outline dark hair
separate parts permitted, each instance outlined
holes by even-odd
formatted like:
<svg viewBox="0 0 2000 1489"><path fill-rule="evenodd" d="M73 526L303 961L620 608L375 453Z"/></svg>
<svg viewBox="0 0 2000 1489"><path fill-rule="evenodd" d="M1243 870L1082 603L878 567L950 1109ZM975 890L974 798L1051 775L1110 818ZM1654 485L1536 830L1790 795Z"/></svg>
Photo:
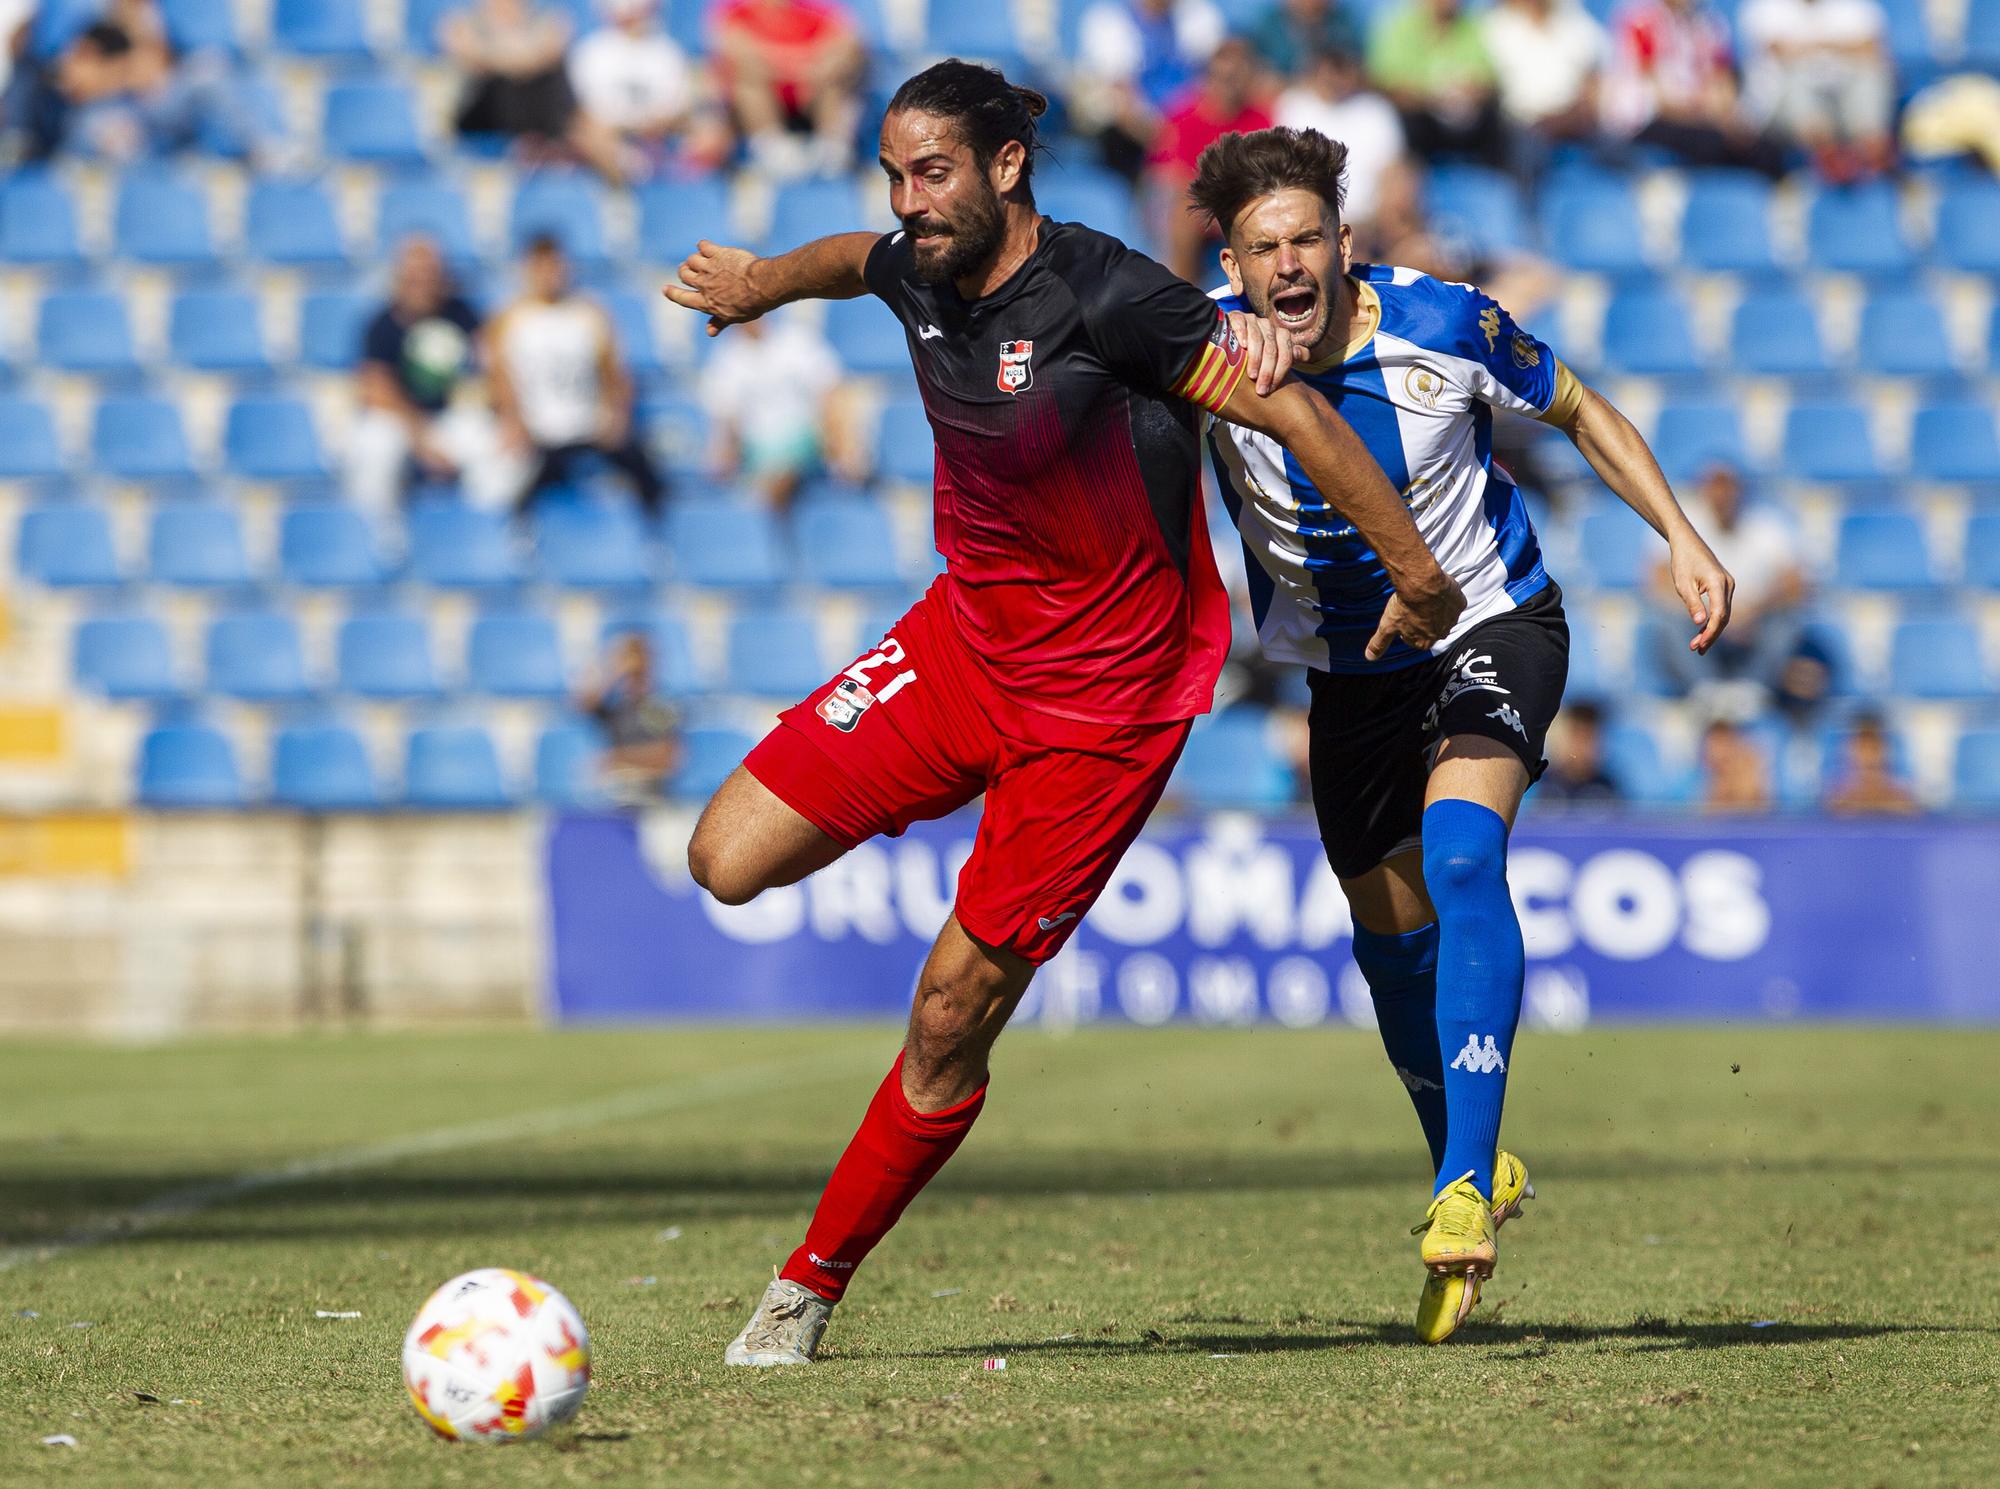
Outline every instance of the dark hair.
<svg viewBox="0 0 2000 1489"><path fill-rule="evenodd" d="M1585 699L1565 705L1561 712L1571 724L1591 728L1601 728L1604 722L1604 712L1601 706L1594 701Z"/></svg>
<svg viewBox="0 0 2000 1489"><path fill-rule="evenodd" d="M1222 135L1202 151L1188 195L1192 209L1210 218L1225 235L1249 202L1286 189L1302 189L1313 192L1332 205L1337 214L1344 203L1347 147L1315 130L1274 127L1246 134L1233 132Z"/></svg>
<svg viewBox="0 0 2000 1489"><path fill-rule="evenodd" d="M997 68L950 57L904 81L890 101L887 112L919 111L954 121L961 140L970 147L979 166L987 167L1008 141L1019 141L1027 151L1020 174L1024 186L1030 182L1036 154L1047 149L1039 140L1036 121L1049 107L1046 96L1032 89L1010 83Z"/></svg>
<svg viewBox="0 0 2000 1489"><path fill-rule="evenodd" d="M554 233L544 230L536 232L526 240L524 247L525 255L533 257L555 254L560 255L564 253L564 246L560 238Z"/></svg>

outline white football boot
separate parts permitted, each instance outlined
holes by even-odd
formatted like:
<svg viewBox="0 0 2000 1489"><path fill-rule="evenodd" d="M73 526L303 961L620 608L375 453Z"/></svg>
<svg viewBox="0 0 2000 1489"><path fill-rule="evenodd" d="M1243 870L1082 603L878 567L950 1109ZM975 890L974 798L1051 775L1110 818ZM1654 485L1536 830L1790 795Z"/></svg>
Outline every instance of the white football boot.
<svg viewBox="0 0 2000 1489"><path fill-rule="evenodd" d="M835 1304L795 1282L780 1278L772 1280L747 1324L725 1350L726 1365L762 1367L812 1364L821 1338Z"/></svg>

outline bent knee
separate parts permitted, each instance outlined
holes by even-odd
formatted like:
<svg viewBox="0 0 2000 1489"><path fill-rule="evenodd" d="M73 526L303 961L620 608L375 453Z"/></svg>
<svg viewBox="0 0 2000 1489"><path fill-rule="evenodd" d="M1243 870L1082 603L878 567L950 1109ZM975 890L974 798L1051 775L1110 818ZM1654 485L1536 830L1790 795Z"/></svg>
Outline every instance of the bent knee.
<svg viewBox="0 0 2000 1489"><path fill-rule="evenodd" d="M1423 868L1425 884L1433 902L1442 911L1457 897L1505 885L1508 831L1504 819L1489 808L1475 803L1449 799L1432 804L1424 819Z"/></svg>
<svg viewBox="0 0 2000 1489"><path fill-rule="evenodd" d="M746 854L734 850L716 834L698 831L690 841L688 852L688 866L693 879L715 899L725 905L742 905L755 898L767 886Z"/></svg>

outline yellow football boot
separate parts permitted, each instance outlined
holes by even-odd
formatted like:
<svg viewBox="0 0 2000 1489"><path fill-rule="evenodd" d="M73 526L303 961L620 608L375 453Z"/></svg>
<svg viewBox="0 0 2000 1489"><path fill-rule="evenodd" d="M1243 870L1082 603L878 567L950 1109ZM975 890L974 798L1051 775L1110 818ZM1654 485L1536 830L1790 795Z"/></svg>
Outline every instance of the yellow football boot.
<svg viewBox="0 0 2000 1489"><path fill-rule="evenodd" d="M1496 1156L1493 1205L1489 1208L1466 1177L1436 1196L1424 1223L1412 1232L1425 1235L1421 1251L1429 1271L1419 1305L1416 1328L1421 1343L1441 1343L1470 1315L1478 1301L1481 1283L1497 1261L1497 1229L1507 1220L1519 1214L1524 1201L1535 1196L1524 1165L1517 1157L1502 1150Z"/></svg>

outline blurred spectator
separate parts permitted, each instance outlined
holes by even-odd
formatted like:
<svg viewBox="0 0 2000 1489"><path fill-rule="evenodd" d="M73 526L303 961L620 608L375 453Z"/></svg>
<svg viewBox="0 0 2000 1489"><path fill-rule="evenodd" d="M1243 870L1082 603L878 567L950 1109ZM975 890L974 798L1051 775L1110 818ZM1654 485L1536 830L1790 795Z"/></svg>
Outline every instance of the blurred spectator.
<svg viewBox="0 0 2000 1489"><path fill-rule="evenodd" d="M1838 182L1889 170L1895 155L1890 130L1896 79L1885 46L1887 22L1878 0L1750 0L1738 17L1744 41L1746 94L1751 107L1790 140L1809 151L1821 173Z"/></svg>
<svg viewBox="0 0 2000 1489"><path fill-rule="evenodd" d="M566 11L531 0L476 0L447 16L439 29L443 50L464 76L466 89L454 122L460 134L493 134L523 141L536 150L568 139L576 102L563 64L574 32Z"/></svg>
<svg viewBox="0 0 2000 1489"><path fill-rule="evenodd" d="M1597 705L1588 701L1565 705L1558 718L1548 767L1536 785L1535 798L1543 804L1592 805L1618 802L1621 791L1605 765L1603 712Z"/></svg>
<svg viewBox="0 0 2000 1489"><path fill-rule="evenodd" d="M679 712L657 693L651 645L645 635L635 630L613 638L600 676L579 696L578 707L603 727L609 744L599 763L599 770L616 794L635 796L663 795L669 778L679 764L682 753Z"/></svg>
<svg viewBox="0 0 2000 1489"><path fill-rule="evenodd" d="M400 245L389 301L366 326L358 375L360 407L349 437L345 472L351 500L380 517L396 508L412 474L433 481L463 480L467 500L484 508L502 507L513 497L525 472L520 460L505 457L490 410L462 392L476 373L474 352L480 324L476 311L453 288L436 244L417 236Z"/></svg>
<svg viewBox="0 0 2000 1489"><path fill-rule="evenodd" d="M1493 66L1479 21L1463 9L1459 0L1399 0L1376 19L1366 53L1371 76L1400 110L1411 150L1421 158L1462 157L1499 165L1504 159Z"/></svg>
<svg viewBox="0 0 2000 1489"><path fill-rule="evenodd" d="M1656 586L1673 607L1672 618L1661 620L1656 644L1674 681L1685 692L1720 682L1747 681L1774 692L1779 690L1788 664L1799 650L1802 630L1801 608L1807 593L1807 577L1796 556L1798 541L1785 517L1773 507L1746 504L1740 478L1734 470L1718 464L1702 474L1695 498L1687 504L1689 515L1737 582L1728 627L1704 658L1688 649L1684 607L1673 593L1670 573L1663 563L1656 570Z"/></svg>
<svg viewBox="0 0 2000 1489"><path fill-rule="evenodd" d="M610 317L600 305L574 290L566 256L556 239L542 234L529 243L524 262L522 293L490 321L485 334L486 362L504 447L532 462L533 470L519 501L525 509L545 489L571 482L585 457L600 457L627 475L644 507L656 511L662 495L661 482L633 425L634 384L619 354Z"/></svg>
<svg viewBox="0 0 2000 1489"><path fill-rule="evenodd" d="M720 164L730 150L727 126L713 110L703 108L701 79L685 54L660 23L659 0L602 0L600 8L608 23L586 35L568 55L568 76L578 107L573 133L579 151L608 178L616 182L649 179L666 165L677 143L684 143L683 160L704 170Z"/></svg>
<svg viewBox="0 0 2000 1489"><path fill-rule="evenodd" d="M1165 111L1198 77L1205 63L1227 34L1226 22L1211 0L1097 0L1084 12L1080 28L1073 105L1081 131L1097 138L1105 166L1135 181L1141 175Z"/></svg>
<svg viewBox="0 0 2000 1489"><path fill-rule="evenodd" d="M1700 809L1713 814L1741 814L1769 812L1773 803L1769 771L1761 752L1742 728L1733 722L1719 719L1709 724L1702 735Z"/></svg>
<svg viewBox="0 0 2000 1489"><path fill-rule="evenodd" d="M1575 0L1502 0L1484 15L1484 37L1497 79L1501 112L1514 137L1517 164L1538 166L1548 144L1563 141L1584 141L1594 138L1598 129L1598 79L1607 51L1606 37L1600 24Z"/></svg>
<svg viewBox="0 0 2000 1489"><path fill-rule="evenodd" d="M1358 52L1322 49L1311 60L1297 82L1279 97L1274 113L1277 125L1314 130L1349 147L1342 220L1354 229L1357 256L1372 256L1382 244L1378 221L1386 201L1407 201L1414 193L1400 117L1388 99L1368 86Z"/></svg>
<svg viewBox="0 0 2000 1489"><path fill-rule="evenodd" d="M779 177L845 172L852 162L867 63L866 49L852 15L832 0L723 0L712 19L715 66L734 116L734 124L760 166Z"/></svg>
<svg viewBox="0 0 2000 1489"><path fill-rule="evenodd" d="M1358 56L1365 42L1360 28L1341 0L1273 0L1246 33L1262 60L1282 80L1297 80L1320 57L1329 52ZM1343 135L1330 136L1349 144Z"/></svg>
<svg viewBox="0 0 2000 1489"><path fill-rule="evenodd" d="M1253 53L1246 41L1234 37L1225 39L1210 56L1201 81L1170 107L1156 138L1148 167L1149 187L1164 221L1165 263L1184 278L1199 284L1219 276L1216 264L1202 262L1211 224L1187 208L1185 196L1201 151L1225 133L1257 131L1271 126L1271 115L1253 98L1260 79Z"/></svg>
<svg viewBox="0 0 2000 1489"><path fill-rule="evenodd" d="M1914 794L1893 768L1891 747L1882 718L1871 712L1857 716L1845 744L1843 766L1825 794L1825 810L1838 815L1911 815L1921 810Z"/></svg>
<svg viewBox="0 0 2000 1489"><path fill-rule="evenodd" d="M24 122L23 100L34 84L35 73L31 51L35 18L39 0L0 0L0 131L11 132Z"/></svg>
<svg viewBox="0 0 2000 1489"><path fill-rule="evenodd" d="M1617 136L1673 153L1693 165L1742 165L1775 176L1785 169L1784 149L1749 122L1741 110L1726 21L1699 0L1627 0L1612 18L1612 56L1602 87L1602 115L1606 129Z"/></svg>
<svg viewBox="0 0 2000 1489"><path fill-rule="evenodd" d="M716 434L716 467L725 476L746 478L775 506L787 505L801 481L819 468L831 444L832 400L843 376L837 353L818 330L783 312L776 316L733 327L710 358L701 376L701 396Z"/></svg>

